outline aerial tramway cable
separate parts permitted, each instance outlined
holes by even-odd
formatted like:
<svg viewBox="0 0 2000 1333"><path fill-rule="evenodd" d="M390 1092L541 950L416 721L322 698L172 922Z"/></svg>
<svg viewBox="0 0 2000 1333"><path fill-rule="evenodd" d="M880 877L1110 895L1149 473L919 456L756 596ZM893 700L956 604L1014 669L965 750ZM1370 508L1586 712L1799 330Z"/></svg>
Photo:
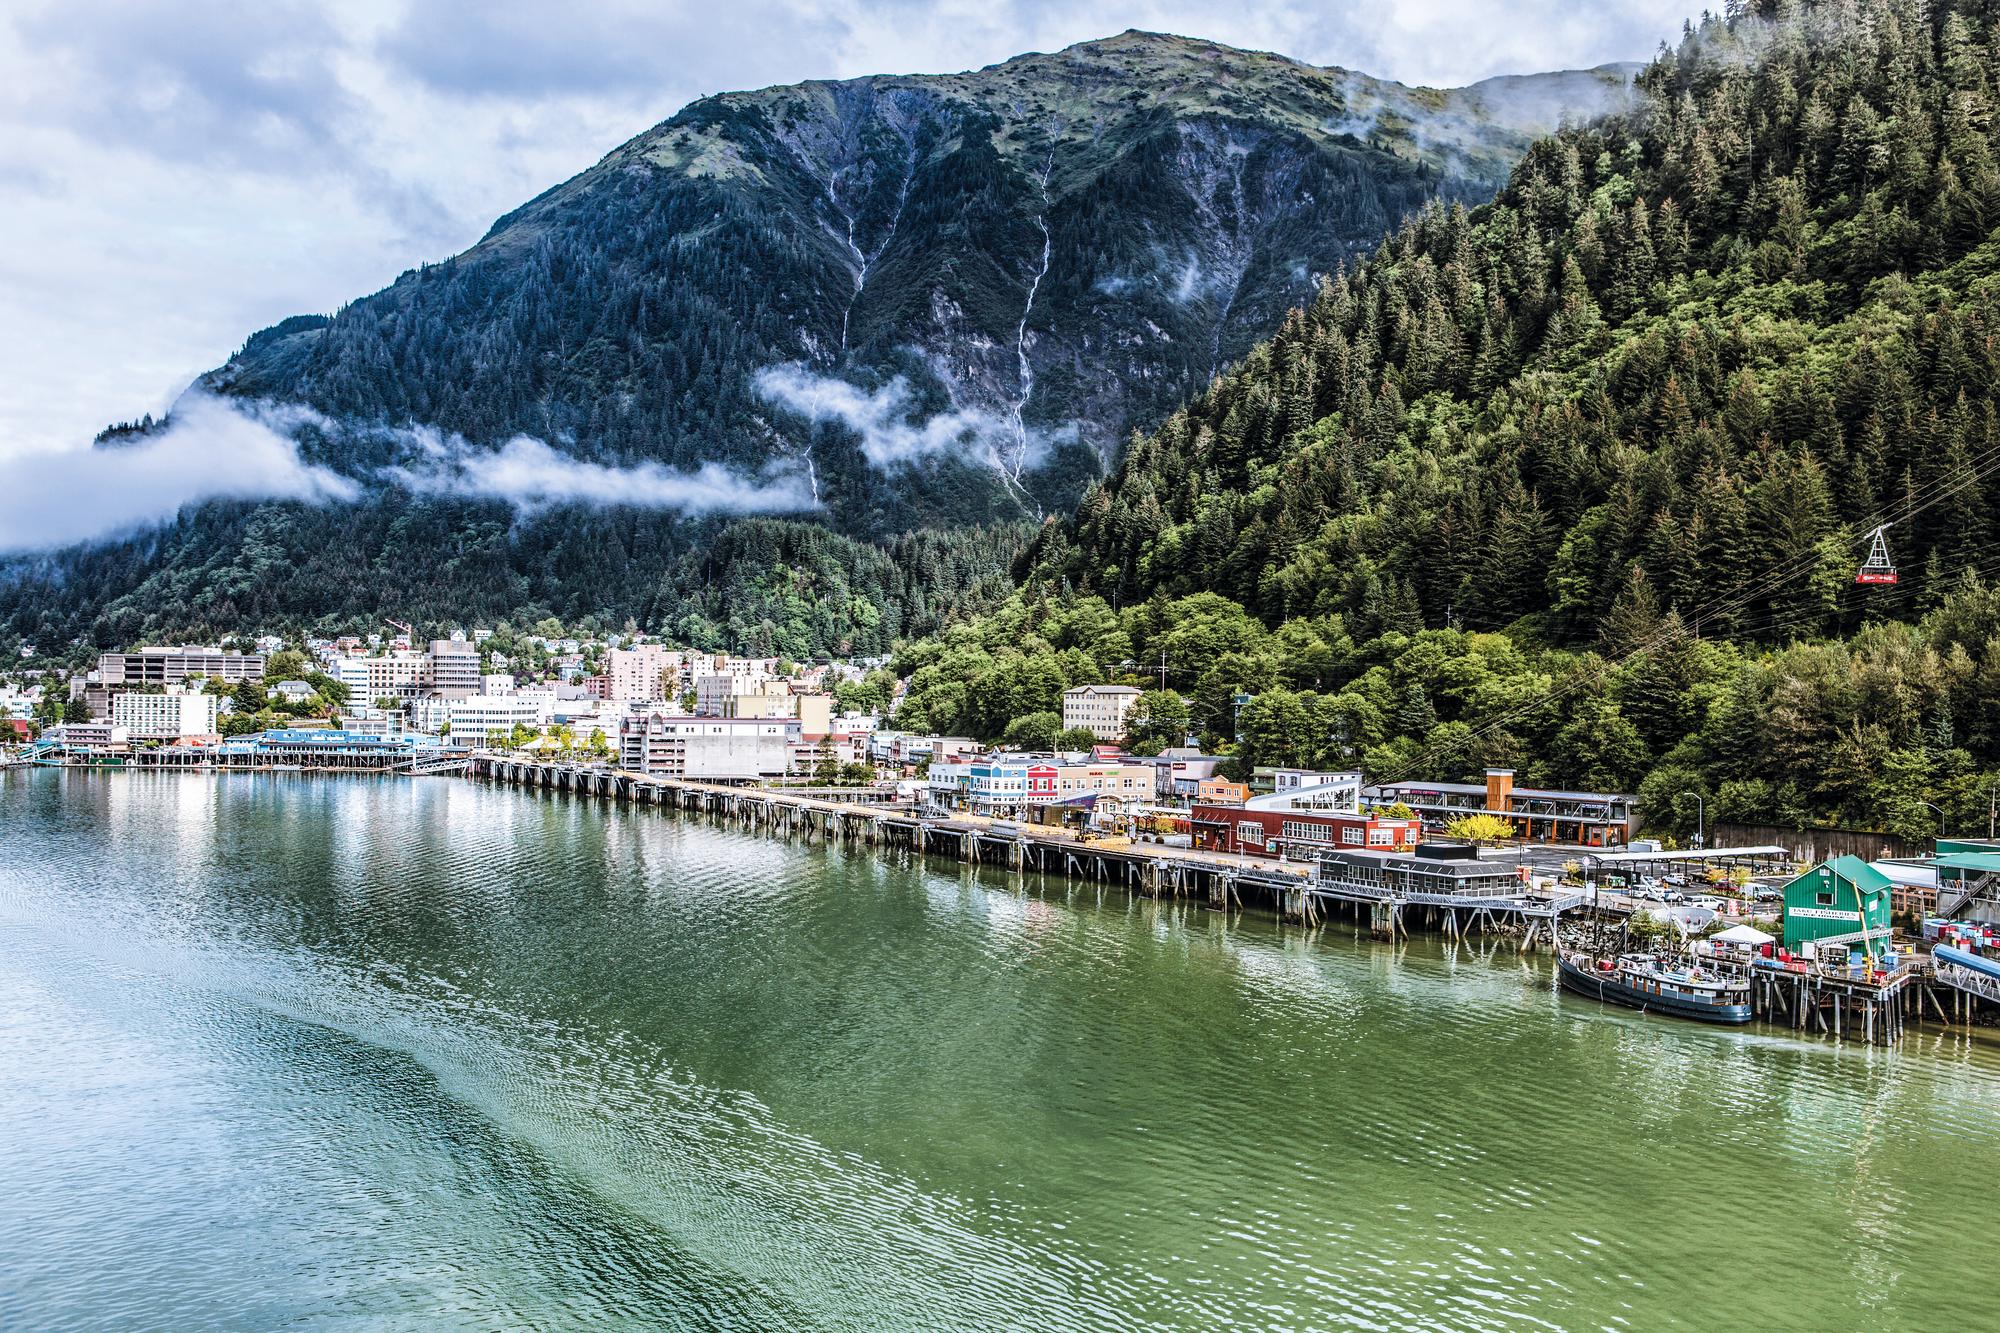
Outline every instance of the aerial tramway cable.
<svg viewBox="0 0 2000 1333"><path fill-rule="evenodd" d="M1597 683L1635 658L1663 646L1672 633L1662 628L1620 657L1592 671L1575 674L1559 688L1518 707L1452 741L1423 751L1382 780L1384 785L1404 780L1408 774L1430 761L1456 753L1514 721L1548 707L1585 685ZM1888 578L1860 579L1855 582L1896 583L1894 566L1889 562L1884 531L1895 522L1903 522L2000 469L2000 445L1995 445L1955 480L1940 479L1927 484L1909 497L1907 507L1897 519L1880 521L1871 532L1871 562L1878 546ZM1821 562L1817 551L1807 551L1783 562L1728 598L1699 608L1689 619L1695 624L1733 611L1778 588L1816 567ZM1870 565L1865 560L1861 572L1867 573Z"/></svg>

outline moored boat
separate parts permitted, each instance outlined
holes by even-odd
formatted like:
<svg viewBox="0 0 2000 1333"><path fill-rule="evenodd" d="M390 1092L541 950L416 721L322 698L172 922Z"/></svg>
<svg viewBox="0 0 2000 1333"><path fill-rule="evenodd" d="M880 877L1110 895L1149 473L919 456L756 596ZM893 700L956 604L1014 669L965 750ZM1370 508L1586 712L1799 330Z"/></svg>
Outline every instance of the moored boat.
<svg viewBox="0 0 2000 1333"><path fill-rule="evenodd" d="M1601 959L1584 952L1570 952L1558 957L1558 976L1563 987L1585 997L1641 1010L1731 1026L1748 1023L1752 1017L1749 981L1708 970L1684 967L1652 954L1632 953Z"/></svg>

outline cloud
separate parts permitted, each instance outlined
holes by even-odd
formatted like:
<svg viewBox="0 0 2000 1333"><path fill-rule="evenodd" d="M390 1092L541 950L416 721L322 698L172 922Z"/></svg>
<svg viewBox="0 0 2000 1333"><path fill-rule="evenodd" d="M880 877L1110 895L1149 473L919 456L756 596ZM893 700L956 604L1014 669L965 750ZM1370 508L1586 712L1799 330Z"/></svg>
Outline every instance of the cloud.
<svg viewBox="0 0 2000 1333"><path fill-rule="evenodd" d="M315 502L352 499L359 491L352 481L301 460L293 435L306 426L326 428L332 423L303 407L227 401L192 390L177 403L167 427L130 445L59 453L34 453L0 462L0 491L7 498L0 510L0 551L18 551L92 540L168 521L184 506L212 499L301 499Z"/></svg>
<svg viewBox="0 0 2000 1333"><path fill-rule="evenodd" d="M72 117L98 133L173 159L292 169L301 156L343 155L336 124L358 110L334 69L340 38L325 9L300 0L228 0L192 6L134 6L115 0L64 0L63 4L26 9L14 21L24 43L65 78L89 89L89 96L42 106L44 114Z"/></svg>
<svg viewBox="0 0 2000 1333"><path fill-rule="evenodd" d="M1135 27L1174 31L1419 83L1462 84L1487 75L1646 57L1699 6L1667 0L1412 0L1377 7L1274 0L1219 7L1208 0L748 0L722 7L685 0L579 0L556 9L522 0L219 0L178 6L108 0L11 0L0 7L0 358L0 458L82 440L104 422L156 409L199 371L220 364L247 333L298 312L327 311L476 241L492 221L703 93L876 72L958 71Z"/></svg>
<svg viewBox="0 0 2000 1333"><path fill-rule="evenodd" d="M766 400L816 423L840 423L860 437L862 453L870 464L880 469L914 463L942 454L974 455L979 460L998 467L1009 444L1020 445L1019 433L1011 419L977 409L965 408L915 418L910 386L900 377L872 392L841 379L819 375L795 363L763 368L752 377L753 388Z"/></svg>
<svg viewBox="0 0 2000 1333"><path fill-rule="evenodd" d="M704 84L720 71L731 81L702 89L706 92L796 80L797 57L803 52L836 50L852 37L855 26L832 5L772 0L727 6L663 3L658 0L601 0L595 4L567 6L559 22L542 6L494 4L489 0L427 0L410 6L377 40L375 53L401 71L442 92L464 96L533 99L633 93L651 95L666 87Z"/></svg>
<svg viewBox="0 0 2000 1333"><path fill-rule="evenodd" d="M818 508L807 481L795 475L770 474L751 480L713 462L692 470L675 469L654 463L612 467L566 457L542 441L519 435L493 451L424 427L404 433L415 449L416 461L382 470L381 479L417 492L506 501L525 511L563 503L675 510L683 514L800 512Z"/></svg>

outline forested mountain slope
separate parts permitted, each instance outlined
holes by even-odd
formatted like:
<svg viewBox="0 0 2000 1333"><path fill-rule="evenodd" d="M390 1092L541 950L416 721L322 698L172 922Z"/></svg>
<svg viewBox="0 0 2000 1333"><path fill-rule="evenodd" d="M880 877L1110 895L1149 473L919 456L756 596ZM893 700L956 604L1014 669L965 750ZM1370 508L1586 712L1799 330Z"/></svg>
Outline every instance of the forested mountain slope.
<svg viewBox="0 0 2000 1333"><path fill-rule="evenodd" d="M1003 573L1030 519L1071 502L1134 427L1151 427L1275 327L1288 309L1428 201L1487 199L1535 133L1623 101L1630 68L1497 79L1456 91L1426 90L1182 38L1134 32L961 75L866 78L720 95L697 102L496 223L480 244L328 315L301 315L258 333L203 383L227 396L308 405L337 424L303 436L305 454L364 483L363 503L326 512L293 503L210 503L165 529L97 547L0 563L0 639L111 642L256 624L340 625L387 609L404 617L590 615L758 652L872 651L935 626L937 613ZM720 465L733 477L808 497L804 523L540 506L521 513L442 488L399 490L394 469L424 462L423 443L456 438L475 453L526 435L563 458L615 467ZM897 540L920 531L937 558L894 564Z"/></svg>
<svg viewBox="0 0 2000 1333"><path fill-rule="evenodd" d="M1103 672L1168 651L1171 681L1197 695L1197 720L1227 736L1223 701L1239 687L1263 692L1244 718L1246 748L1262 760L1365 761L1375 777L1463 775L1486 763L1515 763L1539 779L1601 788L1649 783L1656 815L1671 823L1679 793L1705 793L1713 814L1925 826L1924 799L1972 804L2000 752L2000 625L1992 592L2000 438L1992 387L2000 367L2000 175L1995 171L2000 35L1989 3L1847 0L1737 6L1640 74L1635 112L1538 142L1490 207L1430 209L1157 432L1137 440L1072 522L1047 525L1023 565L1029 595L998 618L908 660L930 666L941 652L1076 651ZM1888 588L1854 583L1869 529L1885 521L1903 579ZM956 706L937 672L918 698L950 716Z"/></svg>

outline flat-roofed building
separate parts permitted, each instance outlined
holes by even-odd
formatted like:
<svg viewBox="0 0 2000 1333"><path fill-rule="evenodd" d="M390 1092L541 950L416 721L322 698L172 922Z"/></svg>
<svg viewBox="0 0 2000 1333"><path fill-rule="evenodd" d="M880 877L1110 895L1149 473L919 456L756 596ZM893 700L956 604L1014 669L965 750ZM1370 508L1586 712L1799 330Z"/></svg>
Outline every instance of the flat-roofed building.
<svg viewBox="0 0 2000 1333"><path fill-rule="evenodd" d="M1401 802L1414 811L1431 831L1441 831L1453 820L1468 814L1490 813L1508 820L1517 836L1528 840L1598 847L1620 846L1631 840L1639 824L1638 798L1634 795L1515 787L1512 769L1487 769L1484 784L1406 781L1369 788L1367 793L1379 806Z"/></svg>
<svg viewBox="0 0 2000 1333"><path fill-rule="evenodd" d="M109 720L55 724L43 732L43 740L74 749L113 749L125 746L129 740L125 728Z"/></svg>
<svg viewBox="0 0 2000 1333"><path fill-rule="evenodd" d="M604 680L604 698L617 702L665 700L673 696L684 654L657 644L640 644L629 648L612 649L605 655L602 673Z"/></svg>
<svg viewBox="0 0 2000 1333"><path fill-rule="evenodd" d="M1381 898L1414 896L1480 899L1519 898L1528 886L1517 863L1482 859L1475 847L1462 844L1421 845L1409 852L1340 848L1318 853L1315 883L1323 890L1345 897Z"/></svg>
<svg viewBox="0 0 2000 1333"><path fill-rule="evenodd" d="M1126 735L1126 719L1142 692L1135 687L1114 685L1086 685L1063 690L1061 699L1063 729L1087 729L1100 740L1115 741Z"/></svg>
<svg viewBox="0 0 2000 1333"><path fill-rule="evenodd" d="M786 720L701 717L653 712L624 717L616 742L622 766L630 770L672 777L723 782L750 781L783 776L791 763L790 725Z"/></svg>
<svg viewBox="0 0 2000 1333"><path fill-rule="evenodd" d="M112 697L111 721L134 740L186 740L218 737L218 700L215 696L174 686L161 693L123 691Z"/></svg>
<svg viewBox="0 0 2000 1333"><path fill-rule="evenodd" d="M348 688L350 699L372 701L379 698L394 698L407 693L420 684L427 665L427 658L414 653L394 652L379 657L343 657L334 662L331 674Z"/></svg>
<svg viewBox="0 0 2000 1333"><path fill-rule="evenodd" d="M532 727L539 726L541 711L537 700L517 695L473 695L449 701L447 716L452 742L477 745L496 735L507 735L518 725Z"/></svg>
<svg viewBox="0 0 2000 1333"><path fill-rule="evenodd" d="M477 645L461 638L432 641L427 654L423 679L432 691L448 698L461 698L479 694L481 683L480 662Z"/></svg>
<svg viewBox="0 0 2000 1333"><path fill-rule="evenodd" d="M175 647L146 646L129 653L104 653L99 656L97 674L99 683L107 687L178 684L191 676L206 676L232 683L262 679L267 659L262 653L246 654L227 652L218 647L181 646Z"/></svg>

